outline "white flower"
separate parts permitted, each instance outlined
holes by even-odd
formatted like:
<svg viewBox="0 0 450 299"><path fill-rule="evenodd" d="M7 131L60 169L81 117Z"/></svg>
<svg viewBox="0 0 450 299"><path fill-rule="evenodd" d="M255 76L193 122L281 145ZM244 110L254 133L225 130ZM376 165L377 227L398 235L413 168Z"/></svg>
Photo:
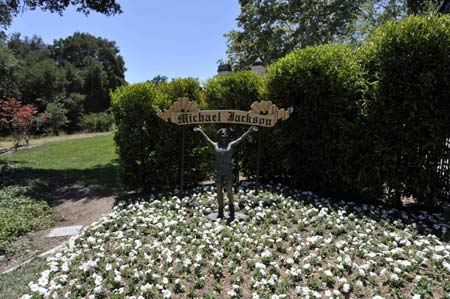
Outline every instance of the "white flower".
<svg viewBox="0 0 450 299"><path fill-rule="evenodd" d="M342 288L342 290L344 293L348 293L350 290L350 285L346 283L345 283Z"/></svg>
<svg viewBox="0 0 450 299"><path fill-rule="evenodd" d="M333 276L333 272L332 274L331 270L327 270L323 272L325 273L324 274L329 277L332 277Z"/></svg>
<svg viewBox="0 0 450 299"><path fill-rule="evenodd" d="M196 262L200 262L202 259L202 255L201 254L197 254L195 260Z"/></svg>
<svg viewBox="0 0 450 299"><path fill-rule="evenodd" d="M365 271L363 270L365 269L359 268L359 274L361 277L365 277L366 275Z"/></svg>
<svg viewBox="0 0 450 299"><path fill-rule="evenodd" d="M237 294L234 290L230 290L227 292L228 296L233 297L237 296Z"/></svg>
<svg viewBox="0 0 450 299"><path fill-rule="evenodd" d="M103 291L102 286L98 286L94 288L94 293L97 294L101 293Z"/></svg>
<svg viewBox="0 0 450 299"><path fill-rule="evenodd" d="M163 298L170 298L172 294L171 291L164 289L160 292L163 294Z"/></svg>
<svg viewBox="0 0 450 299"><path fill-rule="evenodd" d="M190 259L187 258L183 260L183 263L185 267L189 267L192 263Z"/></svg>
<svg viewBox="0 0 450 299"><path fill-rule="evenodd" d="M114 278L114 280L116 283L120 283L122 281L122 277L120 275L116 275Z"/></svg>
<svg viewBox="0 0 450 299"><path fill-rule="evenodd" d="M391 274L390 276L390 280L394 282L400 281L399 280L399 279L398 275L394 273L395 274Z"/></svg>

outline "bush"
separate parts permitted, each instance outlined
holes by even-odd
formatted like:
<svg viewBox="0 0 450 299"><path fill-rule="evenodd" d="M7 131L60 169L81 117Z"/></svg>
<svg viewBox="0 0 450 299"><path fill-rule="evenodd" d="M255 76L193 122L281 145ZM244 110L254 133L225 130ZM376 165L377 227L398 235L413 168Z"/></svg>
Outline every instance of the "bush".
<svg viewBox="0 0 450 299"><path fill-rule="evenodd" d="M105 113L101 112L99 113L95 113L83 114L80 119L80 125L79 125L81 130L87 132L106 132L112 130L114 123L114 117L110 114Z"/></svg>
<svg viewBox="0 0 450 299"><path fill-rule="evenodd" d="M262 173L265 179L282 179L299 188L324 194L336 194L356 190L356 173L359 167L355 149L359 136L359 128L364 120L360 107L365 88L363 71L355 57L354 52L351 47L326 45L322 47L312 47L292 52L269 67L267 77L267 87L268 97L280 107L294 106L294 111L290 118L275 128L267 130L264 142Z"/></svg>
<svg viewBox="0 0 450 299"><path fill-rule="evenodd" d="M14 146L16 149L19 145L22 139L28 144L30 139L34 123L35 117L34 116L37 112L36 108L29 104L23 106L21 102L14 99L8 99L4 100L0 99L0 126L7 128L12 134L14 138Z"/></svg>
<svg viewBox="0 0 450 299"><path fill-rule="evenodd" d="M169 83L164 83L157 86L151 83L142 83L121 87L112 93L112 107L117 128L115 139L119 160L119 170L121 181L125 188L132 189L142 189L146 191L179 185L180 175L181 147L181 135L183 128L164 121L157 117L153 107L168 108L176 98L186 96L196 100L201 100L200 87L197 79L176 79ZM186 134L185 153L185 184L193 184L206 177L202 166L204 150L198 144L198 139L194 137L194 133L189 127L184 129Z"/></svg>
<svg viewBox="0 0 450 299"><path fill-rule="evenodd" d="M68 110L64 108L63 104L57 102L53 102L48 104L45 113L46 113L48 118L47 119L48 124L54 135L58 136L59 134L59 130L65 126L68 122L68 120L66 116Z"/></svg>
<svg viewBox="0 0 450 299"><path fill-rule="evenodd" d="M71 93L67 95L60 95L55 99L62 104L67 111L66 116L68 121L66 129L68 133L72 133L78 130L79 125L83 110L83 106L85 101L86 96L82 94L76 93Z"/></svg>
<svg viewBox="0 0 450 299"><path fill-rule="evenodd" d="M207 81L205 85L205 92L206 104L208 109L234 109L248 111L253 102L262 100L263 86L263 77L250 71L242 71L214 77ZM257 139L255 134L249 136L247 140L239 146L234 155L234 172L236 180L239 176L239 161L245 160L243 170L246 175L254 175L256 171L256 156L252 154L257 146ZM231 125L221 124L214 126L207 126L208 133L215 141L216 131L219 127L229 127L232 137L237 138L245 132L248 128L241 125Z"/></svg>
<svg viewBox="0 0 450 299"><path fill-rule="evenodd" d="M397 204L401 204L400 198L412 196L423 203L432 204L439 200L448 199L449 195L444 193L450 174L448 170L437 170L441 161L450 159L450 153L446 141L450 136L450 20L448 16L443 17L429 16L427 17L409 17L398 23L390 22L385 26L375 31L364 46L363 61L369 72L368 81L375 87L366 102L368 117L368 139L373 149L367 157L367 165L362 174L366 184L379 181L384 182L388 198Z"/></svg>
<svg viewBox="0 0 450 299"><path fill-rule="evenodd" d="M9 253L11 249L11 242L28 232L34 230L47 227L59 219L54 211L48 203L52 198L47 182L37 179L26 179L23 174L19 175L17 168L4 161L0 161L0 256Z"/></svg>

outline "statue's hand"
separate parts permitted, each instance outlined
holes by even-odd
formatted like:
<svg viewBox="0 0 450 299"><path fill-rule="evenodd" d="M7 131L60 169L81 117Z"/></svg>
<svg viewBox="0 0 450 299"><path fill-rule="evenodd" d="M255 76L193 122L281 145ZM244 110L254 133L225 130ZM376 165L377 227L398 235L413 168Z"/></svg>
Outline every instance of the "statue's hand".
<svg viewBox="0 0 450 299"><path fill-rule="evenodd" d="M202 130L201 129L200 127L194 127L193 130L194 132L198 132Z"/></svg>
<svg viewBox="0 0 450 299"><path fill-rule="evenodd" d="M256 126L252 126L251 129L253 132L257 132L258 131L258 127Z"/></svg>

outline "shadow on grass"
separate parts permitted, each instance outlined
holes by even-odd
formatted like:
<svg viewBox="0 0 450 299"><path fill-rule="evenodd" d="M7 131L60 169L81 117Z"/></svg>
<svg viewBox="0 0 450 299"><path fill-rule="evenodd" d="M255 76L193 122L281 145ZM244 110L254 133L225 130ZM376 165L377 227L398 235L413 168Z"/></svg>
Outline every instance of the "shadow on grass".
<svg viewBox="0 0 450 299"><path fill-rule="evenodd" d="M30 168L22 166L23 161L4 161L0 160L0 187L11 186L30 186L30 181L37 180L46 184L53 194L52 205L58 205L65 199L69 199L75 201L85 198L90 199L94 199L99 197L110 196L120 191L117 168L113 163L98 166L86 169L66 169L62 170ZM41 190L36 190L37 194Z"/></svg>

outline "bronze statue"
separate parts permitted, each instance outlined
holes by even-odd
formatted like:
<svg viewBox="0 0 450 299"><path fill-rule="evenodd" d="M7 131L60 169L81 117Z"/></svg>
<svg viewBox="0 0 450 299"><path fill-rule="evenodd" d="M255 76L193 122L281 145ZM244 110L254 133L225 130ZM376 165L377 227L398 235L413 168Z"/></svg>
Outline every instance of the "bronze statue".
<svg viewBox="0 0 450 299"><path fill-rule="evenodd" d="M224 212L223 189L224 185L227 192L229 209L230 213L229 217L229 221L233 220L235 216L232 185L233 180L232 163L232 157L237 145L241 143L250 133L258 130L257 126L252 126L239 138L233 141L229 142L227 129L222 128L217 131L218 142L213 142L200 127L195 127L194 130L200 132L205 138L214 148L216 160L215 163L215 182L217 190L218 203L219 207L218 218L224 218Z"/></svg>

